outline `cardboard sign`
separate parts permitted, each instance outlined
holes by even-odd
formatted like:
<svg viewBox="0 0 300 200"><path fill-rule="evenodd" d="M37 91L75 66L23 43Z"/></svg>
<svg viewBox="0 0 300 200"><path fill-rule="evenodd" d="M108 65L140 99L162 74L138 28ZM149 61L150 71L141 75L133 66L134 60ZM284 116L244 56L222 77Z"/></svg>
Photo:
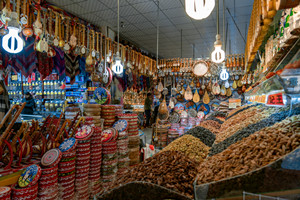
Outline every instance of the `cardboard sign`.
<svg viewBox="0 0 300 200"><path fill-rule="evenodd" d="M278 93L274 94L271 94L268 96L267 105L284 105L283 101L283 97L282 93Z"/></svg>
<svg viewBox="0 0 300 200"><path fill-rule="evenodd" d="M229 108L235 108L241 106L241 99L231 99L233 98L229 99Z"/></svg>

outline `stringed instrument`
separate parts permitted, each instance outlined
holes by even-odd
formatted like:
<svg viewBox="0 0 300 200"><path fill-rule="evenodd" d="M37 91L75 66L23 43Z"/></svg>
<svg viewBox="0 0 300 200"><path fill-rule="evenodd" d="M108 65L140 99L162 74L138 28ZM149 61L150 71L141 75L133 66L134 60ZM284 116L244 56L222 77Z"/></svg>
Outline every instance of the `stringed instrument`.
<svg viewBox="0 0 300 200"><path fill-rule="evenodd" d="M200 100L200 96L197 89L196 89L193 97L193 101L194 103L198 103Z"/></svg>
<svg viewBox="0 0 300 200"><path fill-rule="evenodd" d="M186 90L184 94L185 99L188 100L188 101L193 99L193 94L191 89L189 85L188 85Z"/></svg>
<svg viewBox="0 0 300 200"><path fill-rule="evenodd" d="M64 51L68 53L70 49L69 40L68 36L69 37L70 22L70 20L71 19L67 18L66 27L66 36L64 44Z"/></svg>
<svg viewBox="0 0 300 200"><path fill-rule="evenodd" d="M75 48L77 44L76 29L76 22L74 22L73 27L73 31L71 36L70 39L69 43L72 48L74 49Z"/></svg>
<svg viewBox="0 0 300 200"><path fill-rule="evenodd" d="M33 29L34 33L37 37L41 37L39 36L43 33L41 19L41 12L39 8L37 11L37 18L35 22L33 24Z"/></svg>
<svg viewBox="0 0 300 200"><path fill-rule="evenodd" d="M6 4L4 8L3 7L1 14L2 12L1 16L1 20L3 24L5 24L12 19L10 17L12 11L11 10L10 6L11 6L10 0L6 0Z"/></svg>
<svg viewBox="0 0 300 200"><path fill-rule="evenodd" d="M59 16L57 12L55 12L55 34L53 42L54 46L58 46L59 44L59 39L58 35L59 29Z"/></svg>
<svg viewBox="0 0 300 200"><path fill-rule="evenodd" d="M64 39L64 23L62 22L63 18L62 14L61 16L60 14L59 21L59 42L58 46L61 48L65 47L64 46L64 42L65 44Z"/></svg>

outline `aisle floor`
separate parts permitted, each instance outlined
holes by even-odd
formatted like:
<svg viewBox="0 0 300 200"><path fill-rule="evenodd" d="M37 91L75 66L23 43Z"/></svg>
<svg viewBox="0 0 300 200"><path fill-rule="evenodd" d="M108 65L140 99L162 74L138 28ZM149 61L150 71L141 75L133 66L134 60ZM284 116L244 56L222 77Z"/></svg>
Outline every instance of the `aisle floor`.
<svg viewBox="0 0 300 200"><path fill-rule="evenodd" d="M145 134L146 135L142 137L143 142L145 143L145 140L147 144L151 144L152 130L152 128L145 128L142 130Z"/></svg>

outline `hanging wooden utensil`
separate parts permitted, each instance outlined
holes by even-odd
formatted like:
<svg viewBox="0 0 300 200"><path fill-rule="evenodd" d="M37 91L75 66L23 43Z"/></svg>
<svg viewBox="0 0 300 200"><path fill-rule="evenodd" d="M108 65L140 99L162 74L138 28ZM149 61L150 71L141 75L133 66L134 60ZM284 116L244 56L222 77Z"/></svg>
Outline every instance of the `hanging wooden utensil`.
<svg viewBox="0 0 300 200"><path fill-rule="evenodd" d="M228 97L232 95L232 92L230 87L226 89L226 96L228 96Z"/></svg>

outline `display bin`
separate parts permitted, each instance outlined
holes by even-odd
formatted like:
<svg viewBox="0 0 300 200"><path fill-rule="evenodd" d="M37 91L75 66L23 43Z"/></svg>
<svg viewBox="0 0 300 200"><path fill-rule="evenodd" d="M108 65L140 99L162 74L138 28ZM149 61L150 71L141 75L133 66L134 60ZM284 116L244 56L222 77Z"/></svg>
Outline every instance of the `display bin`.
<svg viewBox="0 0 300 200"><path fill-rule="evenodd" d="M248 173L229 178L214 182L198 185L197 184L199 174L194 183L195 200L199 200L215 198L233 198L238 196L242 196L243 191L259 194L264 193L272 193L276 192L276 195L279 196L280 192L289 193L288 191L292 191L298 195L300 194L300 146L296 149L280 159L263 167Z"/></svg>
<svg viewBox="0 0 300 200"><path fill-rule="evenodd" d="M183 195L171 190L161 186L147 182L135 181L136 182L131 182L115 188L114 189L103 194L100 197L100 195L95 199L102 200L112 200L116 199L129 200L161 200L166 199L187 200L191 200L191 199Z"/></svg>

